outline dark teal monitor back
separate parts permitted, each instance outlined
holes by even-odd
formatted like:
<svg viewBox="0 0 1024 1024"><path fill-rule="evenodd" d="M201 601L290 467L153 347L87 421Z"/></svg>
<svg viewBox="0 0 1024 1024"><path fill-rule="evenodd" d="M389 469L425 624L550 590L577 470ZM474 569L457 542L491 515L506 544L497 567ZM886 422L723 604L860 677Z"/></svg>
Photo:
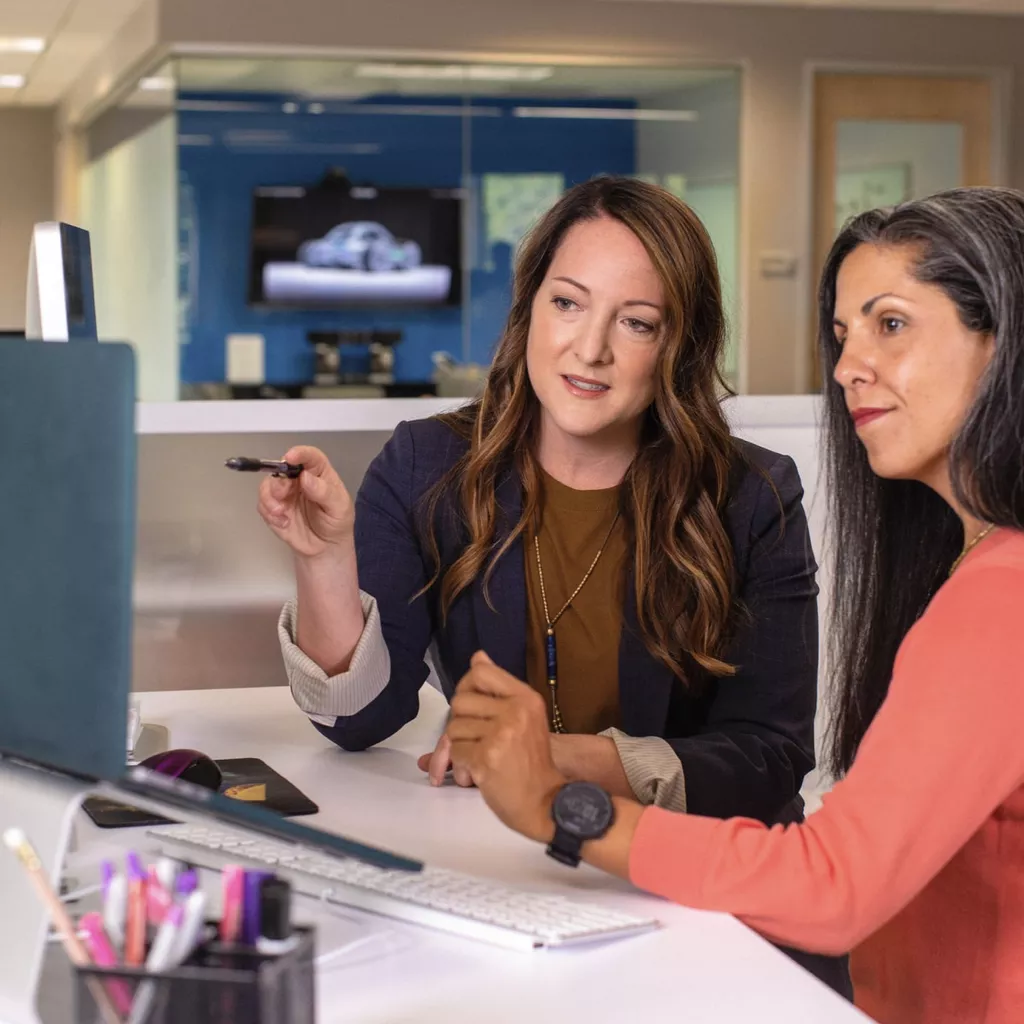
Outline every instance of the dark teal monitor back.
<svg viewBox="0 0 1024 1024"><path fill-rule="evenodd" d="M86 777L115 778L124 771L128 705L131 681L132 572L135 531L135 370L132 350L124 344L77 344L0 339L0 447L4 472L0 502L0 753Z"/></svg>

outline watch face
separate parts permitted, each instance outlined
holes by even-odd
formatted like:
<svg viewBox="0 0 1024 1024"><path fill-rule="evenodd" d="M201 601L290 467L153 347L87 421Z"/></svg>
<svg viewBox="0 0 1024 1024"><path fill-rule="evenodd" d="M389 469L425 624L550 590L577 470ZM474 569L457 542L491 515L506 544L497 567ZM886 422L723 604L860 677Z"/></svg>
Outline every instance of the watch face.
<svg viewBox="0 0 1024 1024"><path fill-rule="evenodd" d="M612 822L614 810L611 798L602 788L592 783L574 782L566 785L558 793L554 801L553 816L556 824L571 834L581 839L595 838L603 835Z"/></svg>

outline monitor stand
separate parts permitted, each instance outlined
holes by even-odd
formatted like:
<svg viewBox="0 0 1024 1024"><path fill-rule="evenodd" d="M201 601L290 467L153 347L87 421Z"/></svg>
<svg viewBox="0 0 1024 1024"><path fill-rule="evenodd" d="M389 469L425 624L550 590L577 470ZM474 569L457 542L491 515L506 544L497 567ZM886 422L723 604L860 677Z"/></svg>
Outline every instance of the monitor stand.
<svg viewBox="0 0 1024 1024"><path fill-rule="evenodd" d="M62 869L71 838L75 815L94 785L0 757L0 836L9 828L15 827L23 830L40 858L45 873L55 891L59 892ZM21 862L5 845L0 850L0 892L3 904L4 952L0 959L0 1020L7 1024L42 1024L37 1007L38 985L50 927L50 918Z"/></svg>

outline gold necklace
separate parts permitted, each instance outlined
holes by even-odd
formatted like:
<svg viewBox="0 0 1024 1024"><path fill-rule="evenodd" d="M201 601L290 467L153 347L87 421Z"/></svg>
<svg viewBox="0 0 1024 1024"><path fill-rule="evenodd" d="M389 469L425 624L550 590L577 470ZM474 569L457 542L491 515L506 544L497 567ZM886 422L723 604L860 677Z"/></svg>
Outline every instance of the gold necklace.
<svg viewBox="0 0 1024 1024"><path fill-rule="evenodd" d="M975 538L965 545L959 556L957 557L949 571L948 577L952 575L972 549L996 528L995 524L990 524L978 534Z"/></svg>
<svg viewBox="0 0 1024 1024"><path fill-rule="evenodd" d="M557 699L557 653L554 626L575 599L593 572L614 529L619 517L619 511L615 516L601 545L590 566L578 585L554 617L550 617L547 599L539 546L539 534L535 534L534 542L543 609L546 625L546 646L548 681L552 707L552 731L556 733L564 733L565 729Z"/></svg>

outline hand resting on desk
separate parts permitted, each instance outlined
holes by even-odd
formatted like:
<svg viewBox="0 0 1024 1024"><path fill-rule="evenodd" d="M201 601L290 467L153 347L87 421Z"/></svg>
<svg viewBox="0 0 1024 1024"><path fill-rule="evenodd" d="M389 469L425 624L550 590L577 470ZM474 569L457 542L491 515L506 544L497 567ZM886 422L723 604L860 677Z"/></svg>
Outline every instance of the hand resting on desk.
<svg viewBox="0 0 1024 1024"><path fill-rule="evenodd" d="M613 740L604 736L568 734L549 734L552 759L558 770L570 781L590 781L601 785L614 795L631 796L632 791ZM445 732L439 739L434 751L420 756L417 763L420 770L428 774L431 786L442 786L449 770L455 783L463 787L473 787L475 783L469 770L461 765L453 765L450 738Z"/></svg>
<svg viewBox="0 0 1024 1024"><path fill-rule="evenodd" d="M418 760L418 767L428 774L431 785L437 787L443 785L447 771L452 770L453 778L457 785L464 787L472 787L474 783L471 775L468 770L461 766L453 768L451 756L451 744L447 734L442 734L433 752L421 755Z"/></svg>
<svg viewBox="0 0 1024 1024"><path fill-rule="evenodd" d="M536 691L496 666L484 652L474 654L469 672L461 680L451 704L452 713L445 733L450 738L453 763L469 772L489 806L503 823L526 837L548 844L555 835L551 809L556 792L570 779L558 769L552 754L545 701ZM629 848L644 808L633 800L614 795L615 823L602 839L586 843L582 854L585 860L606 871L629 879Z"/></svg>

